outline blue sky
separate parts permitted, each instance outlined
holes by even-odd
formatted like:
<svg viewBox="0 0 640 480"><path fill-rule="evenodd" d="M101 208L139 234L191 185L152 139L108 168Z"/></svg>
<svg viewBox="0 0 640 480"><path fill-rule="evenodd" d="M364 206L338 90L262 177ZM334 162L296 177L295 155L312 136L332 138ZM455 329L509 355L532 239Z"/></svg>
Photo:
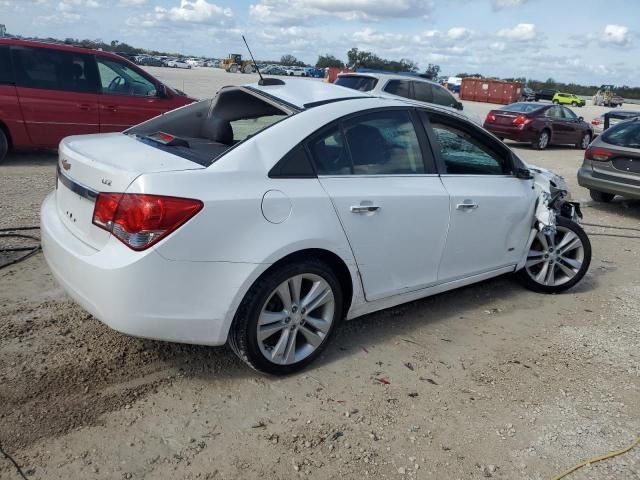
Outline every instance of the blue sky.
<svg viewBox="0 0 640 480"><path fill-rule="evenodd" d="M231 52L245 53L240 34L245 33L256 56L261 59L277 59L284 54L291 54L313 65L319 54L329 53L346 60L346 51L352 47L373 51L382 57L394 59L407 58L417 61L423 70L429 62L440 64L445 75L466 72L504 77L517 76L591 84L611 83L638 86L640 61L640 0L449 0L64 0L0 0L0 20L12 34L118 40L142 47L219 58Z"/></svg>

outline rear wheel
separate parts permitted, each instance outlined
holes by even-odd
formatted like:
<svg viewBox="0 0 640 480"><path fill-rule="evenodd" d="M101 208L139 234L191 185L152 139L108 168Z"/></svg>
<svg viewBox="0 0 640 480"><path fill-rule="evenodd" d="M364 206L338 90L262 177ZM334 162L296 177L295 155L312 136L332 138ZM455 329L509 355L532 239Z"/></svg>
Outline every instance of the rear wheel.
<svg viewBox="0 0 640 480"><path fill-rule="evenodd" d="M276 375L284 375L300 370L317 358L328 343L342 317L343 296L339 280L329 266L318 260L310 259L277 267L258 280L250 289L237 312L229 336L229 345L241 359L258 371Z"/></svg>
<svg viewBox="0 0 640 480"><path fill-rule="evenodd" d="M576 148L583 149L581 150L586 150L588 147L591 140L591 133L589 132L584 132L582 136L580 141L576 144Z"/></svg>
<svg viewBox="0 0 640 480"><path fill-rule="evenodd" d="M560 103L558 102L560 101L556 100L551 101L554 103L552 104L556 104L556 105Z"/></svg>
<svg viewBox="0 0 640 480"><path fill-rule="evenodd" d="M589 267L591 259L591 245L588 237L582 228L577 224L563 217L556 217L556 232L552 234L538 232L530 248L524 268L518 272L519 278L524 285L531 290L543 293L559 293L576 285L585 275Z"/></svg>
<svg viewBox="0 0 640 480"><path fill-rule="evenodd" d="M577 105L577 102L574 101L570 104L574 107L578 106Z"/></svg>
<svg viewBox="0 0 640 480"><path fill-rule="evenodd" d="M1 164L4 160L8 151L8 146L9 146L7 137L3 130L1 128L0 130L0 162Z"/></svg>
<svg viewBox="0 0 640 480"><path fill-rule="evenodd" d="M590 195L593 200L599 202L607 203L611 202L614 198L615 194L608 193L594 190L590 190Z"/></svg>
<svg viewBox="0 0 640 480"><path fill-rule="evenodd" d="M535 149L542 150L546 148L548 146L550 138L550 134L549 130L545 129L540 133L540 134L537 140L532 143L532 145Z"/></svg>

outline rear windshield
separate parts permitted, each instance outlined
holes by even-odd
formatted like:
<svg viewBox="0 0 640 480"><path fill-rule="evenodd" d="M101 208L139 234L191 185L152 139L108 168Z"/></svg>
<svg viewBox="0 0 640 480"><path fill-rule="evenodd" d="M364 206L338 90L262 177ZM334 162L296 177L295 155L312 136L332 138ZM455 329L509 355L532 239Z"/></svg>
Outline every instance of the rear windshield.
<svg viewBox="0 0 640 480"><path fill-rule="evenodd" d="M617 125L606 130L602 137L604 141L610 144L618 146L636 148L640 148L640 122L637 120L632 120L617 124Z"/></svg>
<svg viewBox="0 0 640 480"><path fill-rule="evenodd" d="M361 76L349 75L347 76L341 76L336 79L335 84L348 88L361 91L369 91L373 89L376 85L378 81L376 78L365 76Z"/></svg>
<svg viewBox="0 0 640 480"><path fill-rule="evenodd" d="M528 103L515 103L499 108L502 110L511 112L528 113L535 111L543 107L539 105Z"/></svg>

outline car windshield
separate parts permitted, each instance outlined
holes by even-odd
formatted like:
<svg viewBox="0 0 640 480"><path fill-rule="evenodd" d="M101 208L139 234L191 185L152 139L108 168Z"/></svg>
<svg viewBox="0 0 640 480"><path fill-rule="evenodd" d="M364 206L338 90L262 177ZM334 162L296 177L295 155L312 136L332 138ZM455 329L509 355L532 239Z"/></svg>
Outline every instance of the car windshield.
<svg viewBox="0 0 640 480"><path fill-rule="evenodd" d="M623 147L636 148L640 148L640 122L636 120L630 120L616 125L616 126L606 130L602 137L604 141L610 144Z"/></svg>
<svg viewBox="0 0 640 480"><path fill-rule="evenodd" d="M369 91L373 89L376 85L378 81L376 78L365 76L346 75L344 76L340 76L336 79L335 84L348 88L361 91Z"/></svg>
<svg viewBox="0 0 640 480"><path fill-rule="evenodd" d="M509 111L509 112L528 113L535 111L543 107L539 105L528 103L522 103L514 103L500 108L500 110Z"/></svg>

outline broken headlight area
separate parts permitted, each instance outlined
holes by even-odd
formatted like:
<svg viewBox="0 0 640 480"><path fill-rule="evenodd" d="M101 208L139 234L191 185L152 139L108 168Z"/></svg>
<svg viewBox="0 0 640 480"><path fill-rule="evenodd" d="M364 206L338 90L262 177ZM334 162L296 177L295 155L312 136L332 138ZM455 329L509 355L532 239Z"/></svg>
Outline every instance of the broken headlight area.
<svg viewBox="0 0 640 480"><path fill-rule="evenodd" d="M582 216L579 203L570 201L570 195L564 178L546 169L538 167L530 166L529 169L534 177L534 188L538 195L536 207L535 211L536 227L539 231L549 234L555 233L556 219L557 215L570 219L578 224Z"/></svg>

